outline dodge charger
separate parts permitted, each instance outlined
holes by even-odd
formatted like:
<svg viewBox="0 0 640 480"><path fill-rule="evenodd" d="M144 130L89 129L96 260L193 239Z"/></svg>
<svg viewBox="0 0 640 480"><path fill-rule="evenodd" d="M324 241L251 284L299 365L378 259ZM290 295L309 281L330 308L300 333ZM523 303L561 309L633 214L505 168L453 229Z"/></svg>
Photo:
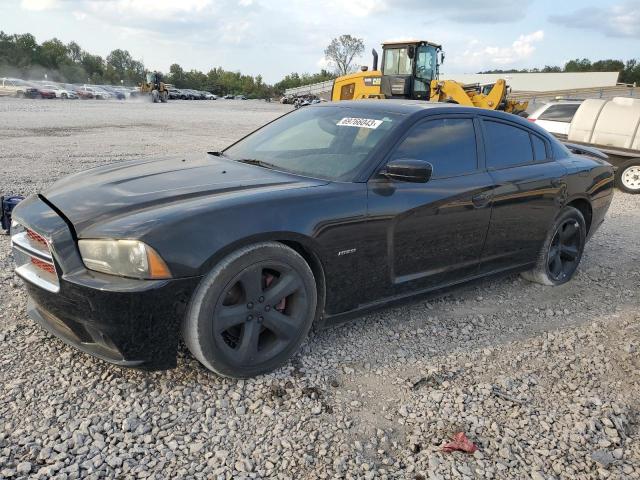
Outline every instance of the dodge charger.
<svg viewBox="0 0 640 480"><path fill-rule="evenodd" d="M520 271L527 279L551 286L568 282L576 272L586 243L603 221L613 195L613 168L596 152L571 150L534 124L510 114L450 105L388 100L330 103L307 107L280 117L220 152L210 152L192 156L129 161L102 166L61 179L45 192L27 198L15 210L11 233L17 274L26 282L29 315L55 336L83 351L119 365L152 370L175 367L180 339L205 367L221 375L243 378L274 370L295 354L313 325L324 326L372 308L415 295L429 294L485 276Z"/></svg>

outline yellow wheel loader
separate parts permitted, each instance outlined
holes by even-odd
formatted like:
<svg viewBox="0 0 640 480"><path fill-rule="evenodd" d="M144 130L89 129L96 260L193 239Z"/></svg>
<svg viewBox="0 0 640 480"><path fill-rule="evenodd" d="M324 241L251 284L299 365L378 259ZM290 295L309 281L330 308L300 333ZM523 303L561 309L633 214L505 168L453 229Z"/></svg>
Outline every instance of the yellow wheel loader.
<svg viewBox="0 0 640 480"><path fill-rule="evenodd" d="M146 76L146 81L139 84L140 92L141 95L149 95L154 104L160 102L163 103L167 103L169 96L168 89L168 85L162 82L162 75L158 72L148 72Z"/></svg>
<svg viewBox="0 0 640 480"><path fill-rule="evenodd" d="M502 110L519 115L526 110L528 102L521 103L507 99L508 89L505 80L499 79L494 84L484 85L476 84L466 85L450 80L439 80L439 69L444 60L444 54L440 45L420 40L398 42L384 42L383 47L382 69L378 70L378 53L373 49L373 67L370 72L366 66L359 72L337 78L334 83L332 93L332 101L363 99L399 98L454 103L494 110Z"/></svg>

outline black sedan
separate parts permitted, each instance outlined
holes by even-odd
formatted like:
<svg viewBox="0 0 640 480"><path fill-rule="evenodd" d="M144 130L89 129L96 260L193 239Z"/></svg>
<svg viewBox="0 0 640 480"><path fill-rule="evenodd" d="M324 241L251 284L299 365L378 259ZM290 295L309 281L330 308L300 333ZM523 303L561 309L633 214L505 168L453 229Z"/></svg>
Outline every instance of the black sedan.
<svg viewBox="0 0 640 480"><path fill-rule="evenodd" d="M248 377L275 369L296 352L314 323L323 325L388 302L441 289L492 274L521 271L528 279L555 286L573 278L586 243L603 221L613 197L613 167L599 157L574 154L544 130L514 115L452 105L389 101L322 103L282 116L224 150L190 158L139 160L104 166L62 179L44 193L27 198L15 209L12 239L18 274L27 282L30 315L47 330L82 350L120 365L154 369L174 367L180 337L204 366L224 376Z"/></svg>

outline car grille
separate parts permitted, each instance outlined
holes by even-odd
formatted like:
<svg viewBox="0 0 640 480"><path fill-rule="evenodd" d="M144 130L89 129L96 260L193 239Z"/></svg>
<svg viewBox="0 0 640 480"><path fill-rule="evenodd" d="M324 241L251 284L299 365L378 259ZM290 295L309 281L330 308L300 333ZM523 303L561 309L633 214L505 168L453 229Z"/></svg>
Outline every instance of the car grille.
<svg viewBox="0 0 640 480"><path fill-rule="evenodd" d="M43 236L31 229L14 224L11 231L11 239L16 267L16 273L25 280L51 292L58 293L60 286L56 268L51 251L49 241Z"/></svg>

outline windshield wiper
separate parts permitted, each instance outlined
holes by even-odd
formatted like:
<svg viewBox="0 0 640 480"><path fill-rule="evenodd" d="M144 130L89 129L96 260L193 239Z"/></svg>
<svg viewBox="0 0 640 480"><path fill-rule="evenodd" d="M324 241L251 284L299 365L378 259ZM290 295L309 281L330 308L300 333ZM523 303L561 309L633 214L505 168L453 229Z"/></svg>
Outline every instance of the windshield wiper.
<svg viewBox="0 0 640 480"><path fill-rule="evenodd" d="M276 167L276 165L260 160L254 159L239 159L238 162L254 165L269 169L272 169Z"/></svg>

